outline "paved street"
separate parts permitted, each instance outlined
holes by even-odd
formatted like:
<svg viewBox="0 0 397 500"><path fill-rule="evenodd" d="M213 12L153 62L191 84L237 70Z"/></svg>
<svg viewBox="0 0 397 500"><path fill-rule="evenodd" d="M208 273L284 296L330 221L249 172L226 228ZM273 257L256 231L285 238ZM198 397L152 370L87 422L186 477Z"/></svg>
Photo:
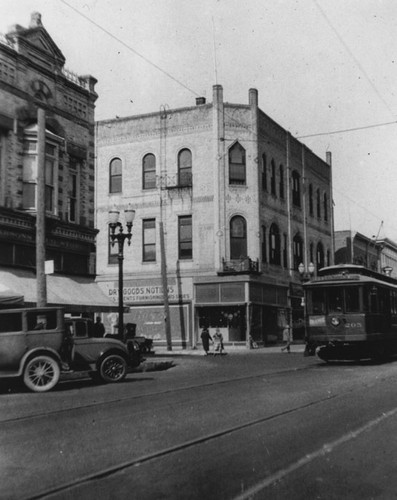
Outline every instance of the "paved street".
<svg viewBox="0 0 397 500"><path fill-rule="evenodd" d="M129 374L125 382L117 385L95 385L89 380L70 380L60 384L53 393L32 394L9 384L1 385L0 428L2 499L45 498L70 499L126 498L143 499L214 499L255 498L288 499L393 498L397 483L394 467L397 403L395 392L397 362L381 364L325 364L313 357L305 358L300 351L290 354L260 349L253 351L235 351L223 356L184 355L165 353L147 361L172 361L174 366L165 370Z"/></svg>

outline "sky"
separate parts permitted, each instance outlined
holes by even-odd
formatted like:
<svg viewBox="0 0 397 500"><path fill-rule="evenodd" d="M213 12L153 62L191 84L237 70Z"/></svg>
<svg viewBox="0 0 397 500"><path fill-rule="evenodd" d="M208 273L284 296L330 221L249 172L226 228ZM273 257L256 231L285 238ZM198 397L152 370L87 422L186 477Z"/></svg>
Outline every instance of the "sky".
<svg viewBox="0 0 397 500"><path fill-rule="evenodd" d="M96 112L97 120L158 111L163 106L175 108L195 105L195 97L204 96L211 102L213 84L222 84L225 102L248 104L248 89L257 88L260 108L324 160L327 151L332 152L335 229L358 231L368 237L389 238L397 243L397 57L397 2L393 0L199 0L43 0L0 0L0 32L5 33L13 23L28 27L31 12L40 11L44 26L66 58L66 68L81 75L90 74L98 78Z"/></svg>

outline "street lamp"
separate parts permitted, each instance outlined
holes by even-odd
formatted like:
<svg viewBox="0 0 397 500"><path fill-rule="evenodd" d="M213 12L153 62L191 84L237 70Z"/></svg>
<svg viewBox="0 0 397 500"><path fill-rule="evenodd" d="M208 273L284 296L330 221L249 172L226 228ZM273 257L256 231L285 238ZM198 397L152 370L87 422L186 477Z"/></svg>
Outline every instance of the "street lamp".
<svg viewBox="0 0 397 500"><path fill-rule="evenodd" d="M307 321L306 310L305 298L303 294L301 305L303 308L304 335L305 339L305 348L304 355L306 356L315 354L315 349L308 344L307 334L307 330L306 319ZM315 270L314 264L311 261L307 267L302 263L299 264L298 269L300 276L301 282L309 281L314 274Z"/></svg>
<svg viewBox="0 0 397 500"><path fill-rule="evenodd" d="M130 204L124 212L125 216L125 221L127 232L124 232L122 223L119 221L120 211L115 207L109 211L109 221L111 245L113 247L116 241L118 245L118 264L119 268L118 287L118 336L122 341L124 338L124 326L123 315L124 311L123 298L123 271L124 249L124 243L126 238L130 246L132 234L131 232L135 215L135 210L133 210Z"/></svg>

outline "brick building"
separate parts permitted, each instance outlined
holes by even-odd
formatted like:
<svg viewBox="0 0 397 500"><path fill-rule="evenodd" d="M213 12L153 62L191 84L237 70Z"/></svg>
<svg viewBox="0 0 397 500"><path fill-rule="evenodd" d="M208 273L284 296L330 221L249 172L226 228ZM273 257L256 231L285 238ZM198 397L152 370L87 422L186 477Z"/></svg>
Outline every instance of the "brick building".
<svg viewBox="0 0 397 500"><path fill-rule="evenodd" d="M387 238L377 238L374 236L370 238L358 232L347 230L342 231L335 231L335 264L353 264L365 266L369 269L382 273L386 272L391 276L397 278L397 244L393 241Z"/></svg>
<svg viewBox="0 0 397 500"><path fill-rule="evenodd" d="M194 346L200 342L200 329L206 324L212 332L220 327L227 344L247 343L250 335L258 342L269 344L279 340L284 323L292 318L296 336L302 336L302 277L297 269L301 263L306 274L311 262L318 268L333 263L331 164L330 153L326 163L258 108L258 91L250 89L248 105L224 103L222 86L215 85L212 104L199 97L195 106L178 109L163 108L154 113L98 122L97 130L97 225L100 230L97 250L98 282L117 303L117 259L108 237L108 212L115 204L122 212L130 203L136 211L131 247L125 247L124 276L124 303L132 308L124 320L136 323L139 333L165 343L163 295L161 268L162 255L166 261L172 344ZM161 227L164 233L164 252L161 243Z"/></svg>
<svg viewBox="0 0 397 500"><path fill-rule="evenodd" d="M66 304L68 310L76 312L91 310L97 305L109 303L94 281L95 267L95 242L97 231L94 227L94 146L95 132L94 110L97 97L94 87L97 80L90 76L79 77L65 70L65 58L42 24L40 13L33 13L28 29L15 24L6 35L0 35L0 285L6 296L8 288L23 296L27 304L36 304L35 272L36 264L36 228L39 137L41 133L45 158L45 234L46 260L54 262L55 274L48 276L48 303L53 304ZM39 131L38 108L45 111L45 130Z"/></svg>

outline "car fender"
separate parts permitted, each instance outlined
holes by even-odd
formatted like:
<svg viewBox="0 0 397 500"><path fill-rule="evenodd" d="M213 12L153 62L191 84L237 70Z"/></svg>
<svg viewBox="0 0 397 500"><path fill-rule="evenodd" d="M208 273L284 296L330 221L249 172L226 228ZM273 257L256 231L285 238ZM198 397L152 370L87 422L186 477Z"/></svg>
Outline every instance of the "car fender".
<svg viewBox="0 0 397 500"><path fill-rule="evenodd" d="M54 349L42 346L44 347L37 347L26 352L21 359L17 375L18 376L22 375L26 362L31 358L40 355L47 355L53 358L61 365L61 358L58 352Z"/></svg>

